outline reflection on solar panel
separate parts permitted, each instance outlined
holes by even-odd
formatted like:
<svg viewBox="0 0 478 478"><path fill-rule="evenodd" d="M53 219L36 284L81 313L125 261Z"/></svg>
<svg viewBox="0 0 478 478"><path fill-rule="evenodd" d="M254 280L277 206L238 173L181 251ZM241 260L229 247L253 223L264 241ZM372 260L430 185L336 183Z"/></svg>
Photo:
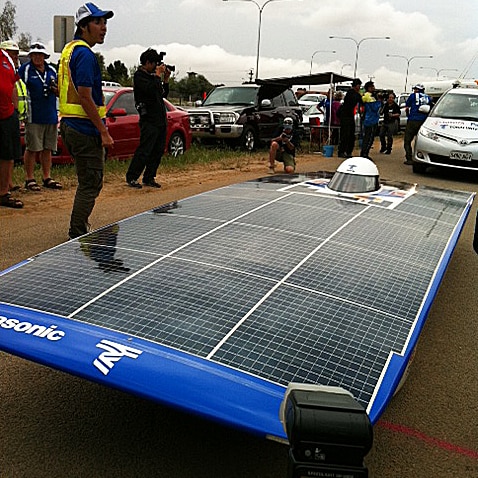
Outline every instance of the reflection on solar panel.
<svg viewBox="0 0 478 478"><path fill-rule="evenodd" d="M375 422L388 402L403 373L469 211L473 194L425 188L391 188L388 193L369 201L361 197L338 197L324 192L324 181L300 176L254 181L219 189L172 204L168 204L61 245L6 271L0 278L0 349L124 390L184 408L262 434L285 437L279 421L279 406L289 382L340 386L351 392Z"/></svg>

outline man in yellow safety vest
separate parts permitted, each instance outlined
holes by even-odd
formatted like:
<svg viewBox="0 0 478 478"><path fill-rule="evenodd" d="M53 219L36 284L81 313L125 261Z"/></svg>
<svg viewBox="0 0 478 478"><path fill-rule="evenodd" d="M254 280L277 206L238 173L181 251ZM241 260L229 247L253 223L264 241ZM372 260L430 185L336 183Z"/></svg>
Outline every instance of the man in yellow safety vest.
<svg viewBox="0 0 478 478"><path fill-rule="evenodd" d="M103 11L92 3L86 3L77 10L75 21L76 29L74 40L66 45L61 54L58 80L60 113L61 118L60 131L64 143L74 160L78 179L78 184L70 220L69 238L75 238L87 233L90 227L88 220L103 185L105 147L113 146L113 140L105 125L106 110L102 93L101 72L97 59L91 48L97 44L103 44L107 30L107 20L114 16L113 11Z"/></svg>

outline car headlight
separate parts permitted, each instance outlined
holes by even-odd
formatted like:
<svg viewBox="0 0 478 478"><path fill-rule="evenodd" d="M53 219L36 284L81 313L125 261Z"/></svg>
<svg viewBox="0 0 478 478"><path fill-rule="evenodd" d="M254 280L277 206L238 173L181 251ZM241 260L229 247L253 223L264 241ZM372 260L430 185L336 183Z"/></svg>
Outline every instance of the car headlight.
<svg viewBox="0 0 478 478"><path fill-rule="evenodd" d="M232 113L220 113L217 119L217 123L222 124L231 124L235 123L238 117L236 114Z"/></svg>
<svg viewBox="0 0 478 478"><path fill-rule="evenodd" d="M190 121L191 126L205 126L209 125L210 121L209 115L190 115L189 119Z"/></svg>
<svg viewBox="0 0 478 478"><path fill-rule="evenodd" d="M423 136L428 139L435 141L439 141L439 136L435 131L430 129L423 126L422 126L419 131L419 134Z"/></svg>

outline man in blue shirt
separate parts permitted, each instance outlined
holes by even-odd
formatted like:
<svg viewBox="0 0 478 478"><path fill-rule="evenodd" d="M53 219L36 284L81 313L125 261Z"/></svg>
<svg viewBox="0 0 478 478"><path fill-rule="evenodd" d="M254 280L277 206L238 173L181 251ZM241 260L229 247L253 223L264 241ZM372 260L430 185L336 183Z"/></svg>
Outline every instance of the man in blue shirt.
<svg viewBox="0 0 478 478"><path fill-rule="evenodd" d="M432 101L430 97L424 93L425 88L422 84L418 84L413 87L413 92L406 101L406 112L408 118L404 138L404 146L406 157L404 164L411 165L413 164L412 157L412 142L427 117L429 109L432 105Z"/></svg>
<svg viewBox="0 0 478 478"><path fill-rule="evenodd" d="M42 43L37 42L31 45L29 52L30 60L19 68L19 76L26 85L28 97L28 116L25 125L25 140L26 148L24 156L24 163L26 178L25 186L28 190L35 191L41 190L34 177L34 169L38 157L42 167L43 183L44 187L55 189L62 189L61 184L51 179L50 175L52 159L50 154L57 149L57 137L58 121L56 100L58 92L57 85L57 73L54 67L45 61L50 56Z"/></svg>
<svg viewBox="0 0 478 478"><path fill-rule="evenodd" d="M78 184L70 220L69 237L75 238L88 233L90 226L88 220L103 185L105 147L112 146L114 142L105 125L106 109L102 93L101 74L100 66L92 48L95 44L103 44L107 31L107 20L114 16L113 12L100 10L95 4L87 2L78 9L75 20L77 27L74 40L66 45L61 54L59 77L60 114L62 118L60 126L60 131L65 145L74 159L78 180Z"/></svg>

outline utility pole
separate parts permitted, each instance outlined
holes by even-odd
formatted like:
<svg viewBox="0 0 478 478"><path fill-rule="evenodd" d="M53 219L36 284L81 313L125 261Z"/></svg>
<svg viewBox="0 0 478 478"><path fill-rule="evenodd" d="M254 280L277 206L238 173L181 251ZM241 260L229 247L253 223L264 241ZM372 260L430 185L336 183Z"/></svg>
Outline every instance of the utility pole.
<svg viewBox="0 0 478 478"><path fill-rule="evenodd" d="M253 81L252 81L254 73L252 68L251 68L248 73L249 79L249 83L253 83Z"/></svg>

